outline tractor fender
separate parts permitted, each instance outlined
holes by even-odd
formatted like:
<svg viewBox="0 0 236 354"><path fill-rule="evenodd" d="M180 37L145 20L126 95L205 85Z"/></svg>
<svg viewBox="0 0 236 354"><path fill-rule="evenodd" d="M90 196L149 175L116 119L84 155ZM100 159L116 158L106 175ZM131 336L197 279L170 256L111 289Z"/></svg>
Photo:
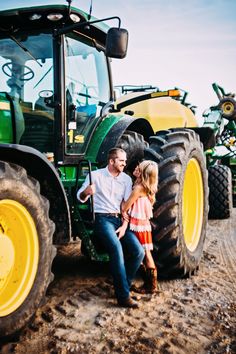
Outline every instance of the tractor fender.
<svg viewBox="0 0 236 354"><path fill-rule="evenodd" d="M56 226L56 230L54 234L53 243L56 244L60 244L68 242L71 236L71 224L69 206L64 188L59 175L53 164L47 160L45 156L37 150L27 146L15 144L0 144L0 160L22 166L27 172L27 174L37 180L40 184L40 193L49 200L50 206L49 217L52 219Z"/></svg>
<svg viewBox="0 0 236 354"><path fill-rule="evenodd" d="M130 116L126 115L119 120L113 125L103 141L98 152L97 159L98 163L102 165L106 163L107 159L107 153L111 148L115 147L123 134L127 130L139 133L139 134L143 135L144 138L147 142L150 136L154 134L153 130L150 124L146 119L142 118L134 118Z"/></svg>

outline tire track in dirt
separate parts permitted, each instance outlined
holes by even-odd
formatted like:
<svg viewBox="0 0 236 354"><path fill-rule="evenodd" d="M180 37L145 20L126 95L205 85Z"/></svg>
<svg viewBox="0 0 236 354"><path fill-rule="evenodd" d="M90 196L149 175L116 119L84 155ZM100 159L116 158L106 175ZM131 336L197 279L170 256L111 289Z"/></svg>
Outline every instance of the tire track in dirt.
<svg viewBox="0 0 236 354"><path fill-rule="evenodd" d="M219 235L219 240L218 244L220 257L229 280L231 292L235 293L236 289L236 281L235 283L236 275L236 223L235 221L236 217L235 208L233 217L225 221L226 226L227 227L223 228L223 231L221 235ZM230 232L225 234L224 230L229 230L227 231Z"/></svg>
<svg viewBox="0 0 236 354"><path fill-rule="evenodd" d="M235 283L236 273L236 209L233 209L233 214L230 219L222 220L209 220L208 226L207 237L204 249L204 255L203 259L205 259L211 263L211 273L212 281L208 284L212 292L218 293L222 287L224 287L222 295L228 301L232 301L235 297L235 293L236 287Z"/></svg>

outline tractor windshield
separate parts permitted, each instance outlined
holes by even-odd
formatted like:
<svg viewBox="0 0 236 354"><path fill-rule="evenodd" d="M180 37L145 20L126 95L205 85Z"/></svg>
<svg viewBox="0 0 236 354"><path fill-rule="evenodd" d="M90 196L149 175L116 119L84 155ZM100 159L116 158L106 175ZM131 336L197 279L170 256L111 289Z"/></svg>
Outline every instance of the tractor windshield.
<svg viewBox="0 0 236 354"><path fill-rule="evenodd" d="M109 80L106 59L103 51L99 50L94 46L94 42L86 37L71 35L67 35L64 42L65 62L65 78L66 100L66 152L68 154L79 154L84 152L89 140L90 135L96 124L97 120L100 115L102 107L109 101L110 95Z"/></svg>
<svg viewBox="0 0 236 354"><path fill-rule="evenodd" d="M0 90L1 100L7 99L10 103L11 111L11 119L15 120L16 130L21 129L17 133L18 138L16 142L30 146L35 148L42 152L46 152L53 151L53 132L54 112L53 108L47 106L43 97L42 91L53 92L53 68L52 45L52 37L48 34L35 34L29 35L23 33L7 38L0 38ZM24 124L17 124L22 120Z"/></svg>

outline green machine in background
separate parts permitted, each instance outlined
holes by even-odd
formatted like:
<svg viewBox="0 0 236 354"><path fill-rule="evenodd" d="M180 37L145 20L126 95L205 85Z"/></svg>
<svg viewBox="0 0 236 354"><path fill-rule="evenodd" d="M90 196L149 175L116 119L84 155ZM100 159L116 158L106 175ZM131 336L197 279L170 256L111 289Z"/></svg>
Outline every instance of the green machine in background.
<svg viewBox="0 0 236 354"><path fill-rule="evenodd" d="M209 218L225 218L229 217L232 210L232 206L236 207L236 107L235 94L230 93L226 94L223 88L215 83L212 86L220 102L205 112L204 117L204 126L214 128L216 139L216 143L215 147L206 151L207 160L209 175L209 187L210 191L209 198Z"/></svg>

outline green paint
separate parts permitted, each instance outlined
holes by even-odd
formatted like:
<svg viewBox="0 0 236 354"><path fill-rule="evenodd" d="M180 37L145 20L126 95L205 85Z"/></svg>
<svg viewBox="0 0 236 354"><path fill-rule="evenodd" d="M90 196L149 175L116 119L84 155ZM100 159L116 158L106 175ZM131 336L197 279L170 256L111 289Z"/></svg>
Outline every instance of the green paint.
<svg viewBox="0 0 236 354"><path fill-rule="evenodd" d="M217 95L219 99L219 103L216 107L211 107L204 116L204 123L203 127L210 127L214 132L216 139L216 144L214 148L210 149L205 152L207 159L207 163L208 167L218 164L224 165L229 167L232 173L233 191L234 205L236 202L236 122L235 120L236 112L234 112L234 116L230 118L232 120L229 120L223 117L223 112L221 109L221 104L230 96L231 102L234 100L234 96L231 94L226 95L224 89L216 84L212 84L213 88Z"/></svg>
<svg viewBox="0 0 236 354"><path fill-rule="evenodd" d="M0 93L0 143L12 143L13 141L13 137L12 120L10 103L8 99L6 97L5 93Z"/></svg>
<svg viewBox="0 0 236 354"><path fill-rule="evenodd" d="M111 128L124 116L122 114L116 115L118 114L111 114L107 116L103 119L103 120L98 126L93 136L88 149L86 156L87 159L91 160L91 162L95 162L99 150L103 142Z"/></svg>

